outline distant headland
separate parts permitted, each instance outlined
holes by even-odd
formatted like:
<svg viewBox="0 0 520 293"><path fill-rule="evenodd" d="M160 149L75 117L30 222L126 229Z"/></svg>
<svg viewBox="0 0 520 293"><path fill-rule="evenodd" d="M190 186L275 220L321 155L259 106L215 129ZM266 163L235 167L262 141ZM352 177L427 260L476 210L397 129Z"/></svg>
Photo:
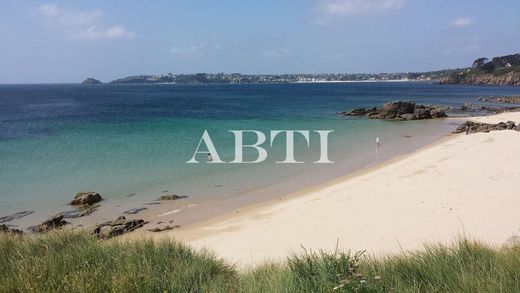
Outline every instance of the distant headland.
<svg viewBox="0 0 520 293"><path fill-rule="evenodd" d="M471 68L462 69L458 70L454 70L442 78L438 81L443 84L460 84L483 85L503 85L520 86L520 54L514 54L505 56L495 57L490 60L484 57L475 60Z"/></svg>
<svg viewBox="0 0 520 293"><path fill-rule="evenodd" d="M84 80L81 84L102 84L102 82L94 78L88 78Z"/></svg>
<svg viewBox="0 0 520 293"><path fill-rule="evenodd" d="M410 81L423 81L444 84L500 85L520 86L520 54L495 57L490 60L484 57L476 59L470 67L424 72L386 73L362 73L358 74L348 73L289 74L266 74L212 73L178 74L169 73L165 75L143 75L129 76L111 81L110 84L247 84L270 83L297 83L342 82L399 81L403 82ZM81 84L100 84L101 82L93 78L88 78Z"/></svg>

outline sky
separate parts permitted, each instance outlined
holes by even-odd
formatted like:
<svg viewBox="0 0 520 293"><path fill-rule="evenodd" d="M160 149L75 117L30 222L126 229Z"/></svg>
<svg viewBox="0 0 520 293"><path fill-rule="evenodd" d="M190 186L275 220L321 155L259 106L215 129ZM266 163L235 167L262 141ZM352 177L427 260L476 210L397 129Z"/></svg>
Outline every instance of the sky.
<svg viewBox="0 0 520 293"><path fill-rule="evenodd" d="M264 0L254 0L86 1L22 1L0 0L0 83L77 83L90 76L106 82L129 75L208 72L243 73L348 73L415 72L469 66L477 57L490 57L520 52L520 0L487 1L479 0Z"/></svg>

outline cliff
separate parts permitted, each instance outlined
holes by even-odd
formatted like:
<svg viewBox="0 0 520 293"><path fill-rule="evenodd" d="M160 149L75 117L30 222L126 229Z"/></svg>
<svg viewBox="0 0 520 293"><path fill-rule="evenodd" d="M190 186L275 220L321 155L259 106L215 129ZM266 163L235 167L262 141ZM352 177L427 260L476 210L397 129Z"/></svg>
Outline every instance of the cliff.
<svg viewBox="0 0 520 293"><path fill-rule="evenodd" d="M484 85L501 85L520 86L520 54L513 54L510 55L495 57L490 60L484 57L479 58L475 60L470 68L454 70L442 76L437 81L442 84L461 84Z"/></svg>
<svg viewBox="0 0 520 293"><path fill-rule="evenodd" d="M506 73L500 74L489 73L473 74L470 73L466 74L451 74L447 76L440 78L439 81L440 84L460 84L483 85L499 85L520 86L520 72L516 71L511 71Z"/></svg>

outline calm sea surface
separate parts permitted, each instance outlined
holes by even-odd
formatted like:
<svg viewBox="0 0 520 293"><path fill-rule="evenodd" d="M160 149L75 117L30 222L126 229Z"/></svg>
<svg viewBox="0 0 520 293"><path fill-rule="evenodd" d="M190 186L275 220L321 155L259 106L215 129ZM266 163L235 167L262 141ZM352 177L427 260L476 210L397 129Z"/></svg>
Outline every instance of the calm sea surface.
<svg viewBox="0 0 520 293"><path fill-rule="evenodd" d="M279 186L281 191L288 186L304 186L334 177L432 141L454 129L453 122L443 120L396 122L340 117L335 113L358 107L380 106L384 102L400 99L407 99L423 104L459 106L466 102L477 104L476 97L520 94L520 88L506 87L449 86L424 83L336 83L328 84L203 85L0 85L0 216L23 210L32 210L43 216L65 209L67 204L76 192L93 190L102 193L108 204L132 201L150 201L167 191L197 199L241 196L269 186ZM233 159L233 135L227 130L248 129L264 131L289 129L302 130L330 129L336 131L330 135L329 156L335 163L322 165L311 163L319 158L318 136L311 134L311 146L307 147L299 137L296 141L296 159L306 161L304 164L285 165L274 163L285 158L284 137L278 138L272 148L267 146L269 158L262 164L186 164L193 154L204 129L209 131L222 159L228 161ZM376 136L380 137L383 144L379 151L374 148ZM253 152L246 150L246 159L252 158ZM246 136L246 142L253 138Z"/></svg>

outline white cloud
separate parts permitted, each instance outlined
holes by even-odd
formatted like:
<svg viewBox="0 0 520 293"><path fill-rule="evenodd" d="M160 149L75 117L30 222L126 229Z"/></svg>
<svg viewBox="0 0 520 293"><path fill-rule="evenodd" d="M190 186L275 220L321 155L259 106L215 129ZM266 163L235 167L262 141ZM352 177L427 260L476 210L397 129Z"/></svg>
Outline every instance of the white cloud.
<svg viewBox="0 0 520 293"><path fill-rule="evenodd" d="M120 26L100 27L99 23L104 13L100 10L79 12L61 8L53 4L46 4L38 7L37 11L40 16L43 17L45 25L55 27L62 29L69 38L76 39L108 39L129 38L133 38L136 34Z"/></svg>
<svg viewBox="0 0 520 293"><path fill-rule="evenodd" d="M293 50L289 49L272 49L270 50L266 50L262 52L262 56L265 58L273 59L276 58L282 58L293 53Z"/></svg>
<svg viewBox="0 0 520 293"><path fill-rule="evenodd" d="M459 17L461 18L457 18L451 21L450 24L454 27L466 27L470 26L474 24L474 20L470 18L466 17Z"/></svg>
<svg viewBox="0 0 520 293"><path fill-rule="evenodd" d="M136 35L132 32L127 30L123 27L119 26L115 26L107 28L99 28L95 26L89 26L86 30L78 32L71 35L71 38L76 39L109 39L128 38L132 38Z"/></svg>
<svg viewBox="0 0 520 293"><path fill-rule="evenodd" d="M364 14L368 14L370 13L398 9L404 6L406 0L320 0L320 4L319 8L322 18L320 19L324 20L324 17L336 17L349 15Z"/></svg>

